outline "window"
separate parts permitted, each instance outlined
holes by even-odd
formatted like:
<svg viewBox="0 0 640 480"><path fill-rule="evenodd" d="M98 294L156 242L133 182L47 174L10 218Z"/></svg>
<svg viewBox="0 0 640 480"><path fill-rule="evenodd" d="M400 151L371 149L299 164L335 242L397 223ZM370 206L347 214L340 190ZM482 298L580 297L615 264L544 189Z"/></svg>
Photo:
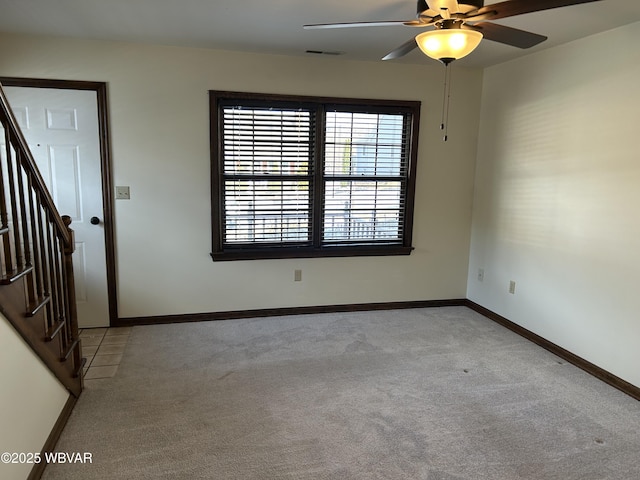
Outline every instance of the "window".
<svg viewBox="0 0 640 480"><path fill-rule="evenodd" d="M420 102L314 98L210 91L213 260L331 256L382 255L410 254Z"/></svg>

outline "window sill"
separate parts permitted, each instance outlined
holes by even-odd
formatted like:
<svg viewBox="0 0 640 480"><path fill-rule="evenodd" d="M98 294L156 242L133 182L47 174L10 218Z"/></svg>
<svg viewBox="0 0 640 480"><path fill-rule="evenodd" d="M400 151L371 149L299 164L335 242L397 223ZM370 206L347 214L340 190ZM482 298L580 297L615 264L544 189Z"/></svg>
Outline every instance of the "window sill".
<svg viewBox="0 0 640 480"><path fill-rule="evenodd" d="M410 255L414 247L406 247L398 245L385 245L383 246L329 246L318 249L288 247L284 248L252 249L246 248L230 249L226 251L210 253L213 261L254 260L267 259L311 258L351 257L370 256L387 256Z"/></svg>

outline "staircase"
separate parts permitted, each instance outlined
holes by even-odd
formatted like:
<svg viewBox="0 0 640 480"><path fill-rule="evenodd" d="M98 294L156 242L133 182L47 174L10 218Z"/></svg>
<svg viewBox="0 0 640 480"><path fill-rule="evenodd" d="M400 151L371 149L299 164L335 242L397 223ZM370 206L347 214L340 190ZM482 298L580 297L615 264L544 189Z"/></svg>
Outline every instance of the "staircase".
<svg viewBox="0 0 640 480"><path fill-rule="evenodd" d="M48 191L0 85L0 311L64 386L77 398L83 389L82 375L83 363L78 332L72 259L74 241L70 217L60 216Z"/></svg>

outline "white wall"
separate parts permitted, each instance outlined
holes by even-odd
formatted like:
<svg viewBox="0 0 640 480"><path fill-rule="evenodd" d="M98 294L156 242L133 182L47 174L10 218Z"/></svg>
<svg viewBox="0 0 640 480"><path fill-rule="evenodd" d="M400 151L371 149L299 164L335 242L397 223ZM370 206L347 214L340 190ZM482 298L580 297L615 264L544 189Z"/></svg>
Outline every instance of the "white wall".
<svg viewBox="0 0 640 480"><path fill-rule="evenodd" d="M116 201L117 260L120 317L129 317L315 305L463 298L466 292L474 168L482 75L480 70L455 70L448 144L442 142L439 129L443 74L442 66L425 58L425 66L402 65L391 62L353 62L333 58L273 56L210 50L0 35L0 75L104 81L109 84L114 184L131 186L131 201ZM309 95L418 100L423 102L414 229L414 252L409 256L389 257L211 262L208 90L212 89ZM293 283L294 269L303 269L303 282Z"/></svg>
<svg viewBox="0 0 640 480"><path fill-rule="evenodd" d="M67 391L34 354L4 317L0 315L0 452L18 453L23 452L39 453L43 447L69 396ZM10 464L0 463L0 477L4 480L22 480L27 477L34 464Z"/></svg>
<svg viewBox="0 0 640 480"><path fill-rule="evenodd" d="M640 271L640 218L636 212L640 201L640 158L638 154L638 118L640 66L640 22L484 70L484 80L467 297L635 385L640 387L640 325L637 300ZM509 280L516 280L516 294L508 294ZM478 268L485 269L484 282L477 281Z"/></svg>

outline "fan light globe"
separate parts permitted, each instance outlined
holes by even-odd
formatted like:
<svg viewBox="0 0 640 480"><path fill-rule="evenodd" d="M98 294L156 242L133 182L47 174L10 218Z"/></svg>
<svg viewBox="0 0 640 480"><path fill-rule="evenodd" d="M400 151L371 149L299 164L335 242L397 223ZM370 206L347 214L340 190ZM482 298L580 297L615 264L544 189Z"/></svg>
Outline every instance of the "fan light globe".
<svg viewBox="0 0 640 480"><path fill-rule="evenodd" d="M445 64L464 57L472 52L479 44L483 37L481 33L475 30L457 29L459 28L449 29L438 29L417 35L415 39L420 49L424 54Z"/></svg>

